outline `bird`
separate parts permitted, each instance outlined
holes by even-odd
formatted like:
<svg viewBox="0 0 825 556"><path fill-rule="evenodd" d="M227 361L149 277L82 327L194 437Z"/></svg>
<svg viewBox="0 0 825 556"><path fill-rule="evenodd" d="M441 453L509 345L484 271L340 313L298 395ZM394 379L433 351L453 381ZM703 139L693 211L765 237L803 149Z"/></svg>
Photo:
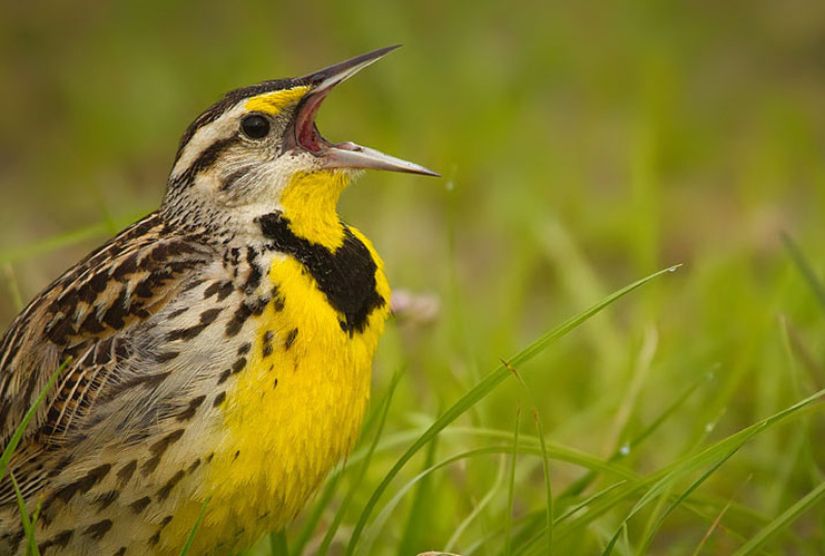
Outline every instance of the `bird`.
<svg viewBox="0 0 825 556"><path fill-rule="evenodd" d="M353 449L369 398L373 356L390 310L391 292L381 259L368 237L338 217L338 198L353 178L369 168L433 176L439 175L425 167L352 142L332 143L321 135L314 119L325 98L336 86L396 48L392 46L372 51L302 77L270 80L230 91L196 118L181 138L160 206L71 267L31 301L13 321L0 343L0 440L6 448L30 408L44 392L0 482L0 554L24 554L27 542L16 497L15 482L30 514L37 514L32 531L41 554L178 554L196 527L191 554L230 554L251 545L266 532L280 530L293 520L331 469Z"/></svg>

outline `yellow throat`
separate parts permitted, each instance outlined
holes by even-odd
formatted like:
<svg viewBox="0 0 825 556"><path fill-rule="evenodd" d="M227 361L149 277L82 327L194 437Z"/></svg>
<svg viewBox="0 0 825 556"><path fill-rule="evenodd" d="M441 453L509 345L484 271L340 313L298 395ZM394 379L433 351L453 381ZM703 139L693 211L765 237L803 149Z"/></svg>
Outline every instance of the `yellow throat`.
<svg viewBox="0 0 825 556"><path fill-rule="evenodd" d="M331 171L296 175L281 198L287 233L294 234L297 243L309 243L320 253L326 252L335 265L363 264L368 257L374 294L366 316L342 313L345 303L324 291L326 286L295 255L276 256L268 271L269 284L262 286L277 289L279 298L256 317L254 338L245 370L227 394L221 407L223 420L215 432L215 449L203 487L203 498L209 497L208 511L197 537L197 546L210 547L219 539L237 536L237 546L248 544L267 531L280 528L294 518L331 468L349 452L357 437L369 396L372 359L389 310L390 289L383 271L383 263L369 240L357 230L340 223L335 206L349 178L344 172ZM193 500L186 510L193 518L174 520L182 526L167 538L184 538L201 505ZM342 275L351 274L349 267Z"/></svg>

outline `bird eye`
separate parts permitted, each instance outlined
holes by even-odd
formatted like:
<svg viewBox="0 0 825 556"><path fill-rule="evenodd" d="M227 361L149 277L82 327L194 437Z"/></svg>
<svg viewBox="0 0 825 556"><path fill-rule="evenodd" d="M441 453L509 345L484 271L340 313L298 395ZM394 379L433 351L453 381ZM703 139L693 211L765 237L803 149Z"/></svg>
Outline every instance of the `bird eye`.
<svg viewBox="0 0 825 556"><path fill-rule="evenodd" d="M241 122L241 129L246 136L251 139L261 139L268 135L270 128L270 123L268 119L261 115L253 114L243 118Z"/></svg>

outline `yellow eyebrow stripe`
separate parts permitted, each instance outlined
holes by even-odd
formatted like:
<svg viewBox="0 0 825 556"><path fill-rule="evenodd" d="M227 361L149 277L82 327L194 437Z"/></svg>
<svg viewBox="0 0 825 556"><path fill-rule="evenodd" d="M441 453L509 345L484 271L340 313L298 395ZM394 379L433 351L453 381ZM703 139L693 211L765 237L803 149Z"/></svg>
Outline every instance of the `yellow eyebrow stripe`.
<svg viewBox="0 0 825 556"><path fill-rule="evenodd" d="M288 89L261 94L246 101L245 108L250 111L255 111L267 113L271 115L276 115L286 107L298 101L305 95L309 88L308 86L299 86Z"/></svg>

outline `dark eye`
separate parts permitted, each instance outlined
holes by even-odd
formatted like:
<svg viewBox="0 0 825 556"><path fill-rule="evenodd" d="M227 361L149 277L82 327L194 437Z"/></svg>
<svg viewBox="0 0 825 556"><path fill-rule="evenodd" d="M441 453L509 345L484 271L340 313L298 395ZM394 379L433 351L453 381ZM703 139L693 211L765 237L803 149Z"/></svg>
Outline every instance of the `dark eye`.
<svg viewBox="0 0 825 556"><path fill-rule="evenodd" d="M241 122L241 129L246 136L251 139L261 139L268 135L270 128L270 123L268 119L261 115L253 114L243 118Z"/></svg>

